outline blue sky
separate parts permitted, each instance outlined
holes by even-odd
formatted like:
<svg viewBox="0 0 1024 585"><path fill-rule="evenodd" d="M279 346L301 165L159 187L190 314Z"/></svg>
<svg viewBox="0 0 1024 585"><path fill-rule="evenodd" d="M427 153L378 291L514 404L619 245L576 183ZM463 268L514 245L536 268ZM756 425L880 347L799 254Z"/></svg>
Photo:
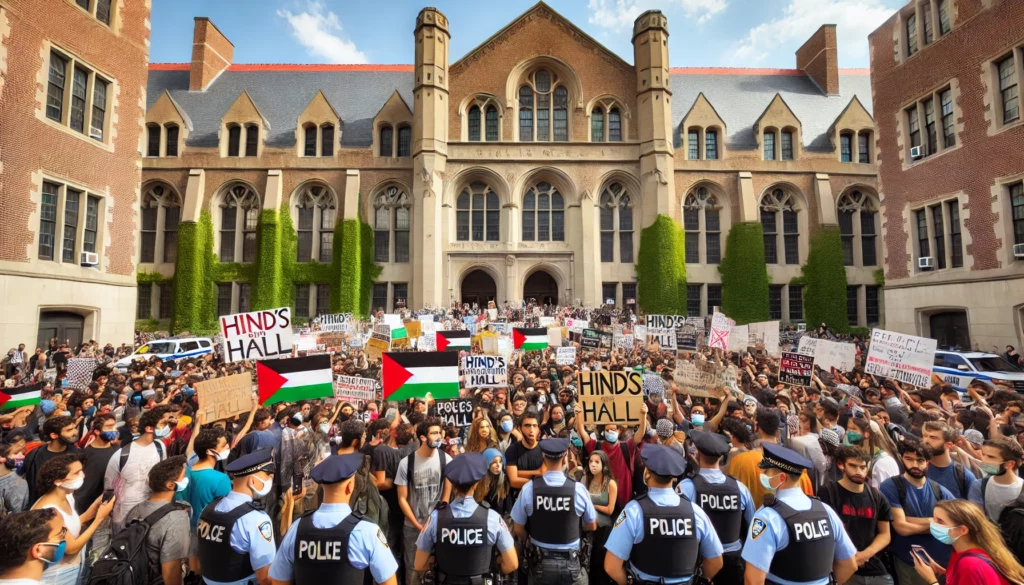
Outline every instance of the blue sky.
<svg viewBox="0 0 1024 585"><path fill-rule="evenodd" d="M152 14L151 62L186 62L190 60L194 16L208 16L235 45L234 63L344 63L411 64L413 59L413 30L417 13L424 5L434 5L449 17L451 28L451 60L455 61L533 5L530 0L375 0L154 0ZM646 9L661 9L669 19L671 66L795 67L794 51L823 23L838 24L839 67L868 67L867 35L885 21L906 0L547 0L552 7L627 61L633 62L630 40L632 20Z"/></svg>

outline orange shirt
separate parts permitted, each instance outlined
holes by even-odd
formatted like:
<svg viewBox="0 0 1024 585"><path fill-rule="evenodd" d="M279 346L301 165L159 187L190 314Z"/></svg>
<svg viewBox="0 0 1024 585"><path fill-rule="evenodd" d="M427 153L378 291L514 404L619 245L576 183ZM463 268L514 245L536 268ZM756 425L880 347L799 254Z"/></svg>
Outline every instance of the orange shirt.
<svg viewBox="0 0 1024 585"><path fill-rule="evenodd" d="M759 477L763 471L757 466L763 460L763 452L760 448L735 455L729 464L729 474L737 480L747 486L751 493L755 505L759 507L764 504L764 496L768 493L762 486ZM814 496L812 484L805 470L800 477L800 487L807 496Z"/></svg>

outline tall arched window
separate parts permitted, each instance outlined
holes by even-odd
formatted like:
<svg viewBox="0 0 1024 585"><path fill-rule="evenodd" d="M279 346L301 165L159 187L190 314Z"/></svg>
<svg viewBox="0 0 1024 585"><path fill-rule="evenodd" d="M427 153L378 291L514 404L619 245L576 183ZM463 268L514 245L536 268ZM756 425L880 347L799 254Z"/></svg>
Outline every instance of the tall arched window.
<svg viewBox="0 0 1024 585"><path fill-rule="evenodd" d="M311 157L315 157L317 154L317 128L314 124L309 124L304 127L304 156Z"/></svg>
<svg viewBox="0 0 1024 585"><path fill-rule="evenodd" d="M779 264L779 249L783 250L784 264L799 264L799 228L797 200L793 194L780 188L776 188L762 196L760 207L760 216L763 232L766 264Z"/></svg>
<svg viewBox="0 0 1024 585"><path fill-rule="evenodd" d="M878 206L872 197L858 190L854 190L843 194L837 202L837 211L843 248L844 264L848 266L877 266L876 236L877 237Z"/></svg>
<svg viewBox="0 0 1024 585"><path fill-rule="evenodd" d="M160 125L155 123L149 123L146 125L147 131L147 149L146 156L151 157L160 157L161 128Z"/></svg>
<svg viewBox="0 0 1024 585"><path fill-rule="evenodd" d="M398 127L397 157L407 157L411 156L411 150L412 132L411 127L407 126Z"/></svg>
<svg viewBox="0 0 1024 585"><path fill-rule="evenodd" d="M220 244L219 257L221 262L252 262L256 259L257 241L257 229L261 203L258 195L250 188L243 184L235 184L224 193L220 205Z"/></svg>
<svg viewBox="0 0 1024 585"><path fill-rule="evenodd" d="M331 262L333 254L333 231L335 226L336 208L334 196L325 186L314 184L306 186L296 197L295 204L296 225L298 238L297 249L297 262L309 262L314 259L321 263Z"/></svg>
<svg viewBox="0 0 1024 585"><path fill-rule="evenodd" d="M255 157L258 155L259 135L259 127L254 124L246 124L246 148L245 157Z"/></svg>
<svg viewBox="0 0 1024 585"><path fill-rule="evenodd" d="M524 197L522 216L522 241L564 241L565 237L564 228L564 199L555 187L546 182L540 182L529 190Z"/></svg>
<svg viewBox="0 0 1024 585"><path fill-rule="evenodd" d="M468 137L469 141L481 141L481 112L479 106L474 105L469 109L468 116Z"/></svg>
<svg viewBox="0 0 1024 585"><path fill-rule="evenodd" d="M228 149L227 156L232 157L236 157L240 156L241 133L242 129L240 125L236 124L232 124L227 126L228 132Z"/></svg>
<svg viewBox="0 0 1024 585"><path fill-rule="evenodd" d="M490 141L499 141L499 122L498 109L493 105L488 105L485 112L485 140Z"/></svg>
<svg viewBox="0 0 1024 585"><path fill-rule="evenodd" d="M601 239L601 262L614 262L616 244L619 250L619 258L621 263L633 263L633 201L631 197L621 184L616 182L609 185L603 190L599 203L599 215Z"/></svg>
<svg viewBox="0 0 1024 585"><path fill-rule="evenodd" d="M321 126L321 156L328 157L333 156L334 152L334 145L335 129L333 124L328 123Z"/></svg>
<svg viewBox="0 0 1024 585"><path fill-rule="evenodd" d="M720 217L721 207L716 197L708 188L701 186L689 192L684 201L683 209L684 221L686 262L694 264L719 264L721 259L721 224ZM701 249L701 242L702 238L704 242L703 251Z"/></svg>
<svg viewBox="0 0 1024 585"><path fill-rule="evenodd" d="M500 234L500 207L498 195L482 182L474 182L462 190L457 199L456 210L456 241L498 241Z"/></svg>
<svg viewBox="0 0 1024 585"><path fill-rule="evenodd" d="M593 109L591 115L591 142L600 142L604 141L605 131L605 119L603 107L599 106Z"/></svg>
<svg viewBox="0 0 1024 585"><path fill-rule="evenodd" d="M520 141L569 141L568 117L568 106L569 94L567 89L554 74L545 69L540 69L531 74L519 90L520 124Z"/></svg>
<svg viewBox="0 0 1024 585"><path fill-rule="evenodd" d="M165 155L168 156L178 156L179 126L173 123L169 123L165 125L166 140Z"/></svg>
<svg viewBox="0 0 1024 585"><path fill-rule="evenodd" d="M386 157L393 157L393 128L389 125L382 125L379 130L379 156Z"/></svg>
<svg viewBox="0 0 1024 585"><path fill-rule="evenodd" d="M410 253L409 249L410 239L410 201L405 192L396 186L390 186L375 197L374 202L374 252L375 262L382 263L394 262L399 263L409 262ZM392 241L393 239L394 258L391 257Z"/></svg>
<svg viewBox="0 0 1024 585"><path fill-rule="evenodd" d="M144 193L141 208L141 230L140 263L155 263L159 257L161 263L175 263L177 256L177 234L181 208L181 200L175 192L164 184L157 183L149 187Z"/></svg>

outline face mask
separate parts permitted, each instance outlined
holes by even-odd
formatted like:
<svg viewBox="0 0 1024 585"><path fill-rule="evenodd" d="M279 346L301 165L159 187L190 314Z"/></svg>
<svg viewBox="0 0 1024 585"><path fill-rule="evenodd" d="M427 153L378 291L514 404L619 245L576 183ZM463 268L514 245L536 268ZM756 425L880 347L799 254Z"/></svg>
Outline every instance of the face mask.
<svg viewBox="0 0 1024 585"><path fill-rule="evenodd" d="M705 421L705 415L701 413L695 413L691 415L691 420L694 426L702 426Z"/></svg>
<svg viewBox="0 0 1024 585"><path fill-rule="evenodd" d="M77 435L73 435L72 437L68 437L60 436L60 441L69 446L74 445L78 439Z"/></svg>
<svg viewBox="0 0 1024 585"><path fill-rule="evenodd" d="M582 440L578 436L574 436L570 439L572 446L578 449L582 448L583 446Z"/></svg>
<svg viewBox="0 0 1024 585"><path fill-rule="evenodd" d="M1007 469L1002 467L1002 464L992 464L981 462L980 461L979 466L982 471L988 475L993 476L1000 476L1004 474L1008 471Z"/></svg>
<svg viewBox="0 0 1024 585"><path fill-rule="evenodd" d="M771 482L771 478L763 473L759 475L760 482L762 486L767 492L771 493L775 493L778 489L776 487L772 487Z"/></svg>
<svg viewBox="0 0 1024 585"><path fill-rule="evenodd" d="M41 544L54 547L54 554L52 560L41 559L47 568L59 562L63 559L66 549L67 543L63 539L59 544L47 543L41 543Z"/></svg>
<svg viewBox="0 0 1024 585"><path fill-rule="evenodd" d="M300 412L301 413L296 413L292 418L296 421L300 423L304 422L304 418L302 413Z"/></svg>
<svg viewBox="0 0 1024 585"><path fill-rule="evenodd" d="M885 405L893 407L897 407L901 405L900 401L898 397L893 396L885 400Z"/></svg>
<svg viewBox="0 0 1024 585"><path fill-rule="evenodd" d="M64 410L61 414L66 417L70 417L71 415L70 411Z"/></svg>
<svg viewBox="0 0 1024 585"><path fill-rule="evenodd" d="M60 484L60 487L71 491L75 491L82 487L84 483L84 475L74 480Z"/></svg>
<svg viewBox="0 0 1024 585"><path fill-rule="evenodd" d="M250 488L254 494L254 498L260 498L267 495L271 491L272 485L272 480L264 481L258 478L254 477L254 479L260 482L262 486L261 489L257 490L256 489Z"/></svg>
<svg viewBox="0 0 1024 585"><path fill-rule="evenodd" d="M86 415L90 417L94 416L97 410L95 406L92 406L87 409L86 410Z"/></svg>
<svg viewBox="0 0 1024 585"><path fill-rule="evenodd" d="M24 459L22 458L7 458L4 462L5 467L10 470L18 470L23 465Z"/></svg>
<svg viewBox="0 0 1024 585"><path fill-rule="evenodd" d="M960 536L953 537L949 535L949 532L952 527L946 527L933 522L930 523L930 532L933 537L940 542L947 545L952 545Z"/></svg>
<svg viewBox="0 0 1024 585"><path fill-rule="evenodd" d="M563 419L560 417L552 417L551 420L553 424L559 424L561 423Z"/></svg>
<svg viewBox="0 0 1024 585"><path fill-rule="evenodd" d="M109 442L116 440L119 436L119 431L102 431L101 434L102 439Z"/></svg>
<svg viewBox="0 0 1024 585"><path fill-rule="evenodd" d="M612 431L606 431L604 434L605 441L609 443L616 443L618 439L618 432Z"/></svg>
<svg viewBox="0 0 1024 585"><path fill-rule="evenodd" d="M863 435L854 431L847 431L845 435L846 440L851 444L855 444L860 442L864 439Z"/></svg>
<svg viewBox="0 0 1024 585"><path fill-rule="evenodd" d="M325 435L328 434L331 425L327 422L323 422L318 425L318 429L320 433Z"/></svg>
<svg viewBox="0 0 1024 585"><path fill-rule="evenodd" d="M510 420L506 420L501 422L500 426L503 432L510 433L513 429L513 422Z"/></svg>
<svg viewBox="0 0 1024 585"><path fill-rule="evenodd" d="M168 436L171 432L170 426L163 427L159 427L155 429L154 433L155 437L160 438L164 438Z"/></svg>
<svg viewBox="0 0 1024 585"><path fill-rule="evenodd" d="M187 476L180 481L175 481L175 485L176 487L175 491L180 492L184 491L187 487L189 483L189 479Z"/></svg>
<svg viewBox="0 0 1024 585"><path fill-rule="evenodd" d="M546 404L547 400L546 395L543 395L543 394L539 396L538 401L541 404Z"/></svg>
<svg viewBox="0 0 1024 585"><path fill-rule="evenodd" d="M431 449L435 449L439 448L442 444L442 441L443 440L439 439L435 441L430 441L428 440L427 444Z"/></svg>

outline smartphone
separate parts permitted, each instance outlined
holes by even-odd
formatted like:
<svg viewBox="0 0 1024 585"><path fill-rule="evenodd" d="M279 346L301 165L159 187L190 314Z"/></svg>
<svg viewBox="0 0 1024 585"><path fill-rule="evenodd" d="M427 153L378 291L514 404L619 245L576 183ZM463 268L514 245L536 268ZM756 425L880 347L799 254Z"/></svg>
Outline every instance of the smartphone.
<svg viewBox="0 0 1024 585"><path fill-rule="evenodd" d="M925 565L930 565L931 560L930 556L927 552L922 546L918 545L911 545L912 553L914 555Z"/></svg>
<svg viewBox="0 0 1024 585"><path fill-rule="evenodd" d="M110 499L114 497L114 490L105 490L102 495L102 502L105 503L109 501L110 501Z"/></svg>
<svg viewBox="0 0 1024 585"><path fill-rule="evenodd" d="M292 491L293 495L297 495L302 492L304 479L304 474L300 472L293 475L292 484Z"/></svg>

